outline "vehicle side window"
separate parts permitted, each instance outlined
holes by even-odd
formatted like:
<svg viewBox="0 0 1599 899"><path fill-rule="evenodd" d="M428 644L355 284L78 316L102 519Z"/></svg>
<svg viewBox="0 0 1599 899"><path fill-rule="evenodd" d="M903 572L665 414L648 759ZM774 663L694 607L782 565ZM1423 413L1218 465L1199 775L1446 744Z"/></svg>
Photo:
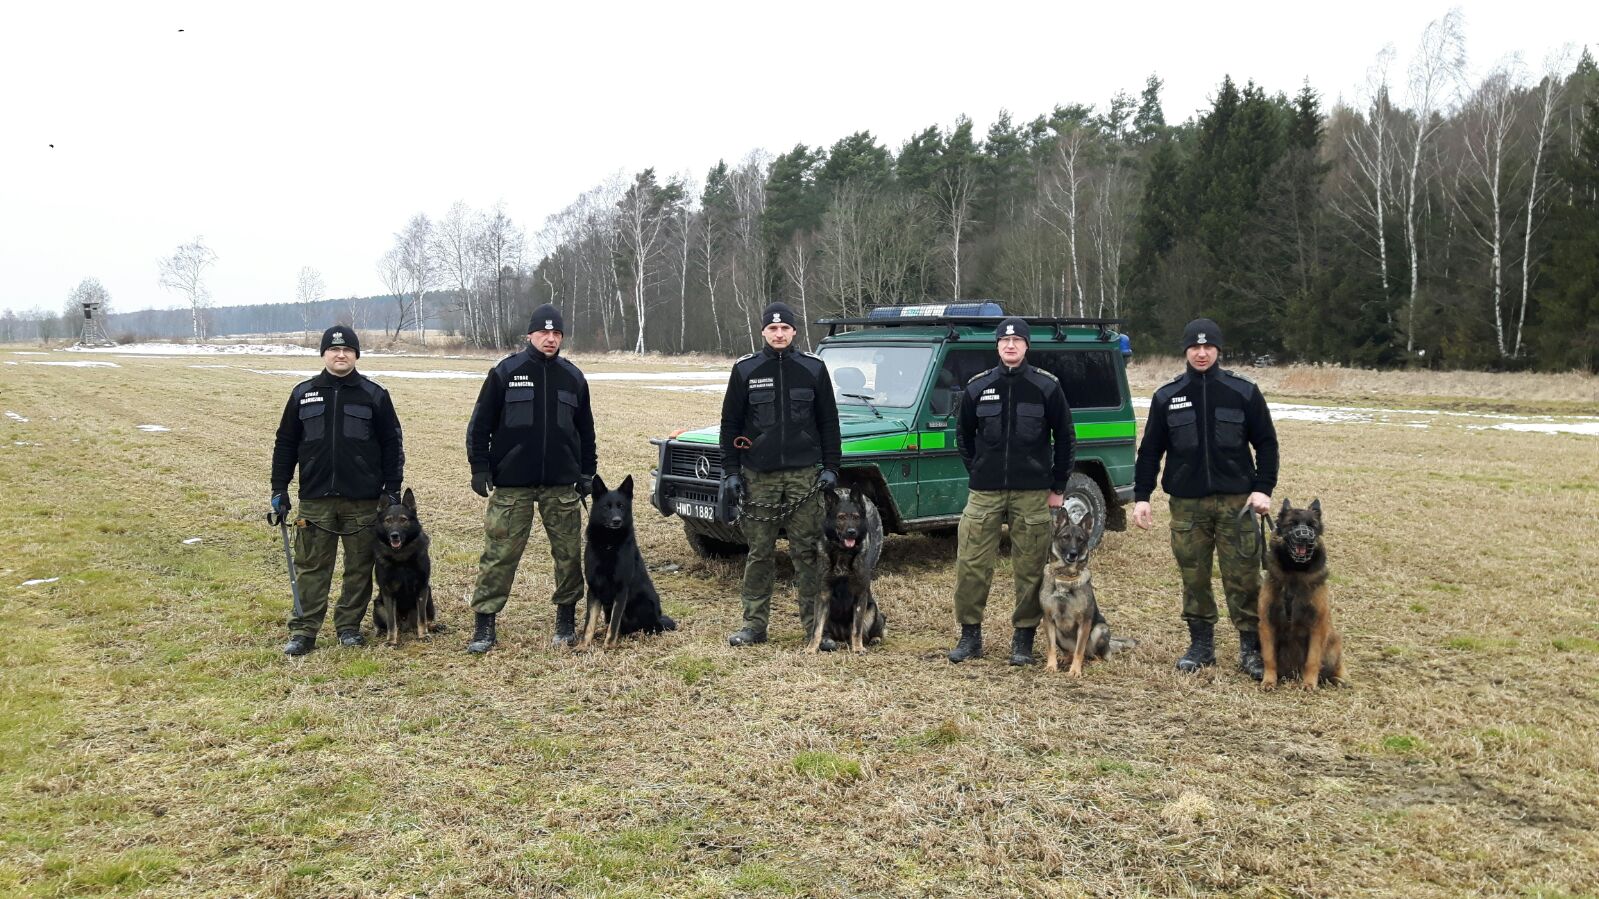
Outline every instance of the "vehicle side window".
<svg viewBox="0 0 1599 899"><path fill-rule="evenodd" d="M997 354L992 350L958 349L947 353L939 370L930 404L933 414L948 414L956 411L955 395L951 391L958 392L976 375L998 364Z"/></svg>
<svg viewBox="0 0 1599 899"><path fill-rule="evenodd" d="M1057 350L1029 351L1027 358L1030 363L1055 375L1063 386L1069 404L1073 409L1120 408L1123 403L1113 349L1067 351Z"/></svg>

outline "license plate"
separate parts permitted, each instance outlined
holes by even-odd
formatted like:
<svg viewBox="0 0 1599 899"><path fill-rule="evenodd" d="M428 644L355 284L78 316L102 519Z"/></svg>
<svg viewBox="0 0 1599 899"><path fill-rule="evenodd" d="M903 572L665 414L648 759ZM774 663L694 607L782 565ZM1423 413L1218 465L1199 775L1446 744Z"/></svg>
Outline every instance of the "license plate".
<svg viewBox="0 0 1599 899"><path fill-rule="evenodd" d="M674 505L681 516L710 521L715 519L715 506L711 504L679 501Z"/></svg>

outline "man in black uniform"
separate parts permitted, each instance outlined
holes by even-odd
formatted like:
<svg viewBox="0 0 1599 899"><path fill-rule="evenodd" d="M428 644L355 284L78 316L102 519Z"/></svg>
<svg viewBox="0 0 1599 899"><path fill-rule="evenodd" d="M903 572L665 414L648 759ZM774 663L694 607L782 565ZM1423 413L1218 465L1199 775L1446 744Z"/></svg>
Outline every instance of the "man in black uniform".
<svg viewBox="0 0 1599 899"><path fill-rule="evenodd" d="M955 663L982 656L981 626L999 546L1001 524L1009 519L1015 592L1011 665L1031 665L1035 630L1042 617L1040 596L1052 530L1051 511L1061 507L1074 463L1075 432L1065 394L1055 375L1026 363L1031 330L1024 319L1012 316L1001 323L996 334L1000 365L970 379L962 395L957 430L958 449L969 476L969 493L958 529L955 610L962 636L947 657Z"/></svg>
<svg viewBox="0 0 1599 899"><path fill-rule="evenodd" d="M1239 668L1260 681L1264 672L1258 633L1259 551L1257 530L1244 508L1267 515L1278 474L1278 442L1266 401L1254 382L1218 367L1223 334L1214 320L1200 318L1187 324L1183 340L1187 370L1156 391L1136 460L1133 521L1146 530L1154 523L1149 501L1163 454L1167 460L1161 486L1170 497L1171 542L1184 584L1183 616L1190 632L1190 646L1176 664L1178 671L1192 672L1215 664L1213 631L1218 615L1211 584L1213 555L1218 557L1229 614L1240 635Z"/></svg>
<svg viewBox="0 0 1599 899"><path fill-rule="evenodd" d="M827 368L818 356L790 348L800 321L788 305L774 302L762 312L764 350L736 361L724 397L720 429L725 491L747 497L740 523L749 549L741 588L742 627L727 638L733 647L766 642L773 578L773 557L778 530L786 527L805 634L811 635L820 604L824 559L821 550L823 507L819 489L836 487L842 451L835 397ZM832 640L824 637L821 648L827 652L837 648Z"/></svg>
<svg viewBox="0 0 1599 899"><path fill-rule="evenodd" d="M362 646L361 622L371 597L374 556L371 527L377 515L380 496L397 494L403 483L404 456L401 429L388 392L354 370L361 351L355 330L335 325L324 332L321 343L324 371L293 388L276 433L271 470L271 510L286 518L293 505L287 488L298 466L301 513L296 523L294 550L300 606L294 609L288 624L290 638L283 651L292 657L312 652L325 617L337 547L342 538L344 553L342 588L333 618L341 646Z"/></svg>
<svg viewBox="0 0 1599 899"><path fill-rule="evenodd" d="M597 466L596 443L589 388L581 370L558 355L565 329L560 311L547 303L535 310L530 323L527 348L502 360L488 373L469 422L466 445L474 492L490 499L486 515L486 540L472 605L475 621L467 652L485 653L497 643L496 617L505 605L532 528L535 510L542 516L554 565L556 622L552 645L569 647L575 640L575 608L584 588L581 560L581 498L589 495Z"/></svg>

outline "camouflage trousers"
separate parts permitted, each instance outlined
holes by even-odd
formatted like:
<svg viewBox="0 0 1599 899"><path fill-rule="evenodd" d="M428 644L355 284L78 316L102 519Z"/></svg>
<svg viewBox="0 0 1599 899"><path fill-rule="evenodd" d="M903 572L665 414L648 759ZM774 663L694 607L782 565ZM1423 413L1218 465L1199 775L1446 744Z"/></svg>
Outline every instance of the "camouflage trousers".
<svg viewBox="0 0 1599 899"><path fill-rule="evenodd" d="M779 521L758 521L749 515L742 515L739 522L749 548L741 588L743 625L764 634L768 627L774 576L773 558L779 529L786 529L804 632L812 633L815 610L820 598L824 558L821 550L823 507L821 494L817 491ZM816 481L817 470L812 467L765 472L744 469L742 473L748 492L745 511L763 517L775 517L772 510L750 506L749 501L771 504L790 503L810 490Z"/></svg>
<svg viewBox="0 0 1599 899"><path fill-rule="evenodd" d="M956 618L959 624L981 624L999 552L1001 525L1009 521L1011 539L1015 603L1011 620L1014 627L1036 627L1042 618L1040 597L1052 530L1047 490L1001 491L970 490L958 529L955 601Z"/></svg>
<svg viewBox="0 0 1599 899"><path fill-rule="evenodd" d="M1214 623L1218 620L1218 611L1212 591L1212 560L1218 559L1229 615L1239 632L1254 632L1258 628L1259 560L1259 538L1252 517L1237 515L1247 501L1247 495L1218 495L1201 498L1170 498L1171 544L1183 582L1183 618Z"/></svg>
<svg viewBox="0 0 1599 899"><path fill-rule="evenodd" d="M485 548L480 558L478 579L471 602L474 613L498 614L507 603L519 563L527 546L536 510L542 518L552 557L556 584L552 600L557 605L575 605L584 591L581 550L582 515L578 494L572 485L535 487L498 487L490 496L485 519Z"/></svg>
<svg viewBox="0 0 1599 899"><path fill-rule="evenodd" d="M372 526L377 516L377 500L326 498L303 500L295 517L309 523L295 529L293 545L300 608L292 611L288 624L290 636L315 637L325 619L338 545L343 542L344 561L341 591L334 613L335 632L359 631L372 594L374 555Z"/></svg>

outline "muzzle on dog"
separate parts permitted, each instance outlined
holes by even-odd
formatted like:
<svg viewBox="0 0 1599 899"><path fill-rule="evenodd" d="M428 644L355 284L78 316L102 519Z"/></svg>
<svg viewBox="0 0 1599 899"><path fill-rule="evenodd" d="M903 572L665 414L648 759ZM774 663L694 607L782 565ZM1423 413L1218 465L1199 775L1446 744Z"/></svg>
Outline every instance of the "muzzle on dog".
<svg viewBox="0 0 1599 899"><path fill-rule="evenodd" d="M1301 523L1287 528L1280 531L1281 538L1291 557L1296 562L1302 563L1309 561L1314 553L1318 539L1318 534L1313 526Z"/></svg>

